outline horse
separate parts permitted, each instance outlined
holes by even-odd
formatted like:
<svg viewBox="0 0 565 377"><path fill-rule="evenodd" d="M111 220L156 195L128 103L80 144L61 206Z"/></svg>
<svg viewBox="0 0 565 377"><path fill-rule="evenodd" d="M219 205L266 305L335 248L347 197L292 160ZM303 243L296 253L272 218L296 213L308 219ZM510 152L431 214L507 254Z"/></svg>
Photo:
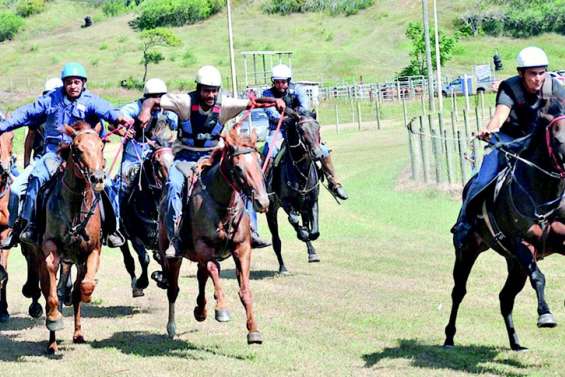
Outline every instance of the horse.
<svg viewBox="0 0 565 377"><path fill-rule="evenodd" d="M300 115L291 110L287 109L287 113L290 117L286 124L286 138L267 179L270 198L270 205L267 214L268 225L272 236L272 243L279 265L279 273L284 274L288 273L281 254L281 240L279 235L277 213L281 206L288 215L288 220L296 232L298 239L306 243L308 254L308 262L312 263L320 261L312 242L319 237L318 199L319 191L319 172L316 163L322 156L322 151L320 145L320 125L313 117Z"/></svg>
<svg viewBox="0 0 565 377"><path fill-rule="evenodd" d="M547 108L548 113L541 115L531 135L508 146L494 146L501 149L509 162L504 174L499 178L493 194L492 189L480 198L472 234L460 249L456 249L456 257L453 271L454 285L452 292L452 307L448 323L445 329L445 347L453 347L456 330L456 320L459 306L466 293L466 285L469 274L478 255L490 247L506 259L508 271L506 282L499 295L501 312L507 332L511 349L517 351L527 349L521 345L513 323L512 314L515 298L523 288L528 277L537 295L538 327L553 327L557 324L544 298L545 278L538 266L537 261L553 253L565 254L563 248L565 237L565 225L556 220L557 212L565 187L565 118L562 114L561 104L551 101Z"/></svg>
<svg viewBox="0 0 565 377"><path fill-rule="evenodd" d="M131 278L132 293L133 297L139 297L144 295L143 291L149 284L147 273L150 259L146 249L158 251L159 245L159 237L158 220L159 204L170 166L173 160L172 148L157 145L143 162L136 179L140 183L134 185L131 193L122 205L121 214L121 228L126 238L130 240L135 251L142 269L140 277L136 279L135 270L135 264L130 252L127 242L120 247L126 268Z"/></svg>
<svg viewBox="0 0 565 377"><path fill-rule="evenodd" d="M262 337L257 327L253 311L252 298L249 281L251 258L251 240L250 219L245 211L241 193L252 200L255 209L262 213L268 208L268 197L259 161L259 154L255 149L256 137L254 130L248 138L238 134L239 128L234 126L223 138L225 146L216 148L208 159L199 161L200 172L194 175L195 179L191 191L186 193L180 226L180 241L174 246L186 258L197 263L197 276L199 292L193 314L197 321L204 321L207 316L205 288L208 277L212 279L214 286L214 296L216 300L215 319L220 322L230 321L230 315L225 303L220 278L220 261L230 257L234 259L240 299L246 311L247 339L248 344L262 344ZM167 293L169 304L167 332L171 339L176 334L175 311L175 302L179 292L178 281L182 258L164 258L164 251L168 245L163 219L161 219L160 238L160 250L164 276L168 282ZM162 202L162 213L164 213L164 202Z"/></svg>
<svg viewBox="0 0 565 377"><path fill-rule="evenodd" d="M14 160L12 155L13 149L13 138L14 136L12 132L7 132L0 135L0 241L4 240L9 235L10 229L8 226L9 211L8 204L10 193L11 175L11 171ZM7 301L7 290L8 274L7 270L8 266L9 250L0 250L0 322L5 322L9 320L8 306Z"/></svg>
<svg viewBox="0 0 565 377"><path fill-rule="evenodd" d="M57 273L61 262L67 265L71 263L77 265L77 274L72 293L72 302L74 309L74 326L73 343L85 343L81 327L81 302L89 303L96 284L94 278L100 263L101 239L101 226L100 195L104 188L105 173L104 168L103 143L97 130L84 121L79 121L71 126L65 125L63 131L72 138L72 143L60 145L59 152L65 163L65 168L55 176L51 191L47 197L44 210L45 227L40 246L35 249L36 255L41 255L39 269L41 289L46 300L46 326L49 331L48 354L57 353L56 332L63 329L63 316L60 310L57 289Z"/></svg>

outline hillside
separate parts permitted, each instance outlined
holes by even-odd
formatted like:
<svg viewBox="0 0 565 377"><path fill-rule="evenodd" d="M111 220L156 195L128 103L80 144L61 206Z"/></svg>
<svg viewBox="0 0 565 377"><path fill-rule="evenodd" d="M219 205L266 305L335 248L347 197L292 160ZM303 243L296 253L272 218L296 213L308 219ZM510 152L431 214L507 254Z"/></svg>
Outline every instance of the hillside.
<svg viewBox="0 0 565 377"><path fill-rule="evenodd" d="M377 0L371 8L349 17L333 17L323 14L293 14L287 17L262 14L260 7L263 1L240 1L234 4L234 26L238 73L243 74L241 52L247 50L294 50L293 64L297 78L327 82L353 81L362 76L365 81L388 80L407 63L409 44L404 34L407 23L421 18L421 2L413 0ZM51 0L46 12L27 18L25 29L12 41L0 43L0 54L2 61L0 68L0 91L10 88L24 95L16 98L16 103L40 91L44 78L57 75L64 62L75 60L82 62L88 69L91 87L116 87L121 80L130 76L141 77L142 71L138 34L126 24L133 18L132 14L107 19L100 10L83 1ZM226 15L224 11L203 22L193 25L172 29L184 41L183 46L175 49L163 49L166 60L158 65L150 67L149 75L163 77L174 89L192 83L194 71L202 64L216 64L228 77L228 60ZM559 48L565 41L565 37L553 34L545 34L537 38L522 39L482 37L461 40L454 57L444 71L449 74L468 72L473 64L489 63L496 48L501 52L506 75L512 74L514 56L520 48L532 44L541 46L548 51L554 68L565 68L565 51ZM452 20L470 6L465 0L438 0L440 23L445 30L452 29ZM85 15L93 16L95 23L93 27L81 29L82 20ZM0 92L0 106L13 107L14 100ZM126 95L113 91L111 97Z"/></svg>

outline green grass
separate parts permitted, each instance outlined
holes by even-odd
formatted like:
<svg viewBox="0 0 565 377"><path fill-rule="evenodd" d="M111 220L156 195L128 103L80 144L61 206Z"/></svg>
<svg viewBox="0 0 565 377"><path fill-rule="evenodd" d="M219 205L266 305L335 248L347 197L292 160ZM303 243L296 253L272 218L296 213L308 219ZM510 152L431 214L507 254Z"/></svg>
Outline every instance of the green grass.
<svg viewBox="0 0 565 377"><path fill-rule="evenodd" d="M351 197L339 207L324 190L320 197L321 239L314 243L322 260L320 264L307 264L305 246L296 240L284 216L280 216L285 260L292 274L288 277L278 277L276 259L270 249L254 251L251 286L254 295L255 313L265 342L262 346L250 347L245 344L244 312L239 303L232 261L223 262L224 287L233 318L231 323L220 324L211 319L199 324L191 317L197 291L194 265L186 263L182 269L181 290L177 306L177 338L170 340L165 335L167 312L166 294L151 284L144 298L132 299L128 279L117 250L104 249L93 306L86 304L83 327L88 344L72 345L72 319L67 309L66 329L60 332L62 354L56 361L44 356L47 334L42 320L29 320L26 313L28 302L18 293L26 275L22 258L16 249L10 260L9 298L12 321L0 326L0 364L3 376L50 374L91 376L110 375L136 376L187 375L333 376L453 376L476 375L503 376L558 376L565 367L562 349L565 339L563 327L543 331L536 328L536 302L533 290L527 285L516 301L515 321L521 340L531 350L526 353L510 352L498 306L498 292L504 283L506 267L504 259L490 251L480 257L470 277L467 296L460 310L456 349L447 351L440 347L450 308L451 272L454 257L449 230L456 216L459 203L444 194L429 190L410 191L398 185L398 178L408 165L406 136L399 122L387 121L382 130L346 128L338 136L332 128L324 128L324 138L333 149L337 168ZM547 300L559 322L565 318L563 307L564 274L559 256L545 259L541 265L547 279ZM261 232L266 237L269 233L263 222Z"/></svg>

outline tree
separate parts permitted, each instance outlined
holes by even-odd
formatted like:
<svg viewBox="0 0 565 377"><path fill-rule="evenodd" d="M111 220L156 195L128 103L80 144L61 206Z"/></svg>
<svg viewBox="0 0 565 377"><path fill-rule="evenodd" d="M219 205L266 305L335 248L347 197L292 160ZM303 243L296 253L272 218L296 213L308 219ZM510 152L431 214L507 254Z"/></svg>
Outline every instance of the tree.
<svg viewBox="0 0 565 377"><path fill-rule="evenodd" d="M142 32L140 36L143 44L143 52L142 63L144 67L143 83L146 80L149 64L157 64L166 58L158 51L158 47L173 47L180 46L183 42L169 30L165 28L154 28Z"/></svg>
<svg viewBox="0 0 565 377"><path fill-rule="evenodd" d="M410 53L409 54L411 58L410 64L399 73L399 76L424 75L427 75L427 72L425 60L425 44L423 27L421 23L411 22L408 26L405 34L412 44ZM458 40L457 36L450 36L440 31L439 34L440 58L440 65L443 66L452 57L453 51L456 46ZM430 42L432 46L435 44L435 39L434 30L430 29ZM435 61L435 49L431 49L432 61Z"/></svg>

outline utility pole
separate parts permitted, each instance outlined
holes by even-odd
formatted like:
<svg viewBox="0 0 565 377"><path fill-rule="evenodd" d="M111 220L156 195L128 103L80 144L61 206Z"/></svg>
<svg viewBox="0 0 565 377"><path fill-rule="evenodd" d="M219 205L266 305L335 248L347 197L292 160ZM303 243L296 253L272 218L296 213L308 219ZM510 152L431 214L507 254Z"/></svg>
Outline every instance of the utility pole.
<svg viewBox="0 0 565 377"><path fill-rule="evenodd" d="M228 29L229 50L230 58L230 62L232 85L232 89L233 97L236 98L238 97L237 90L236 74L235 63L234 53L233 38L232 21L231 14L231 7L230 0L226 0L227 4Z"/></svg>
<svg viewBox="0 0 565 377"><path fill-rule="evenodd" d="M431 56L430 40L429 29L429 17L428 0L422 0L423 16L424 38L425 42L426 64L427 70L428 88L429 106L429 110L431 114L435 114L435 107L433 85L433 76Z"/></svg>
<svg viewBox="0 0 565 377"><path fill-rule="evenodd" d="M435 43L436 65L436 72L437 94L439 108L439 112L442 113L443 111L442 82L441 73L441 65L439 39L439 29L437 11L437 1L433 0L434 21Z"/></svg>

